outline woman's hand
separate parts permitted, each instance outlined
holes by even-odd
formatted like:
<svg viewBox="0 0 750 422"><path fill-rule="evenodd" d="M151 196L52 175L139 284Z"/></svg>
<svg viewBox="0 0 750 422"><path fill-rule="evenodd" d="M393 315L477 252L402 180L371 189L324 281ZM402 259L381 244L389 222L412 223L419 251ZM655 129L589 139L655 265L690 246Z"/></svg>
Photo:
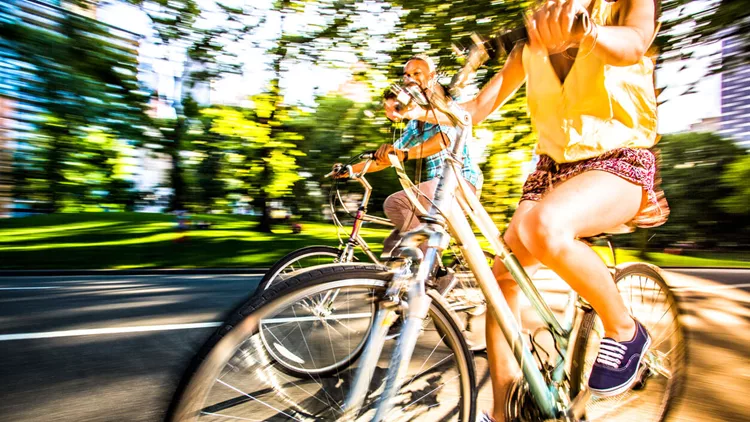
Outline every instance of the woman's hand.
<svg viewBox="0 0 750 422"><path fill-rule="evenodd" d="M526 25L529 36L529 46L532 51L549 55L560 53L571 47L578 45L584 37L583 33L574 30L574 25L577 15L587 14L588 12L579 0L550 0L526 18Z"/></svg>

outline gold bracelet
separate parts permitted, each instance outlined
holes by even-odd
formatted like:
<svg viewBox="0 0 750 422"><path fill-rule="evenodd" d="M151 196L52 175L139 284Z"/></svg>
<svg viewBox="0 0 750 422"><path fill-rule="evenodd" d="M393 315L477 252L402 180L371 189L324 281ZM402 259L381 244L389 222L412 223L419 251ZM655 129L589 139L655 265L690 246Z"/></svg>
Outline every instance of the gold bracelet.
<svg viewBox="0 0 750 422"><path fill-rule="evenodd" d="M582 57L579 59L584 59L590 55L593 51L597 43L598 39L598 25L592 23L591 31L587 34L584 35L584 37L593 33L594 37L594 40L592 45L588 52ZM579 58L578 55L575 57L570 56L567 52L567 50L563 50L562 55L569 60L576 60L576 58ZM579 45L579 53L580 51L580 43Z"/></svg>

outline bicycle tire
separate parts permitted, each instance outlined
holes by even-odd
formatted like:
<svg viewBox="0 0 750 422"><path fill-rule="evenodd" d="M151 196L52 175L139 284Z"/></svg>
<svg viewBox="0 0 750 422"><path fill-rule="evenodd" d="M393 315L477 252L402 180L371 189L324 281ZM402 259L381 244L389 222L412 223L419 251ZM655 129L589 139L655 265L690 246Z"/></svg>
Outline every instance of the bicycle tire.
<svg viewBox="0 0 750 422"><path fill-rule="evenodd" d="M287 267L306 258L314 256L318 256L322 258L331 258L331 263L337 262L340 257L341 250L337 248L329 246L318 245L305 247L291 252L280 259L269 269L261 280L256 290L258 292L262 292L266 290ZM320 261L321 264L328 263Z"/></svg>
<svg viewBox="0 0 750 422"><path fill-rule="evenodd" d="M637 277L642 291L644 279L652 280L660 292L664 292L665 300L668 304L667 309L657 323L668 313L672 315L674 331L668 335L674 337L669 346L669 356L671 378L667 379L663 398L659 403L653 404L646 401L646 396L653 397L655 391L649 391L649 383L662 383L661 379L650 379L652 372L647 370L632 390L615 397L602 399L592 399L587 406L586 420L617 420L614 415L606 414L597 418L598 413L606 412L610 402L617 409L620 420L663 421L674 406L682 391L687 368L687 346L684 328L680 322L681 309L677 298L665 281L657 267L643 263L627 263L617 267L614 280L623 295L627 278ZM596 357L597 346L592 341L592 337L602 330L600 321L594 310L584 312L574 345L571 375L571 397L574 397L585 388L590 367ZM649 319L642 314L633 310L633 292L630 288L630 312L649 329L653 342L647 356L655 356L659 359L664 359L657 348L667 340L660 340L649 326ZM640 412L648 412L650 408L655 408L649 419L642 414L632 414ZM623 409L623 404L616 406L618 401L622 402L627 400L631 405ZM656 304L655 293L652 297L652 310ZM640 389L646 389L643 394L639 393ZM644 400L638 401L640 394Z"/></svg>
<svg viewBox="0 0 750 422"><path fill-rule="evenodd" d="M370 289L380 297L392 275L378 265L338 264L313 268L274 285L261 294L252 296L248 301L232 312L224 324L210 337L188 367L175 394L168 413L167 421L196 421L201 411L205 411L206 398L229 362L246 342L259 331L260 323L264 318L307 295L348 287ZM434 316L438 330L446 330L449 344L454 346L451 350L460 366L459 373L461 393L458 400L462 404L459 410L462 421L473 421L475 416L475 370L472 355L451 312L439 296L430 309L430 315ZM242 403L253 402L247 399Z"/></svg>
<svg viewBox="0 0 750 422"><path fill-rule="evenodd" d="M448 266L455 272L458 281L448 289L444 289L440 291L456 314L460 316L465 336L472 352L482 352L486 350L486 319L488 315L486 301L476 278L461 256L457 255ZM495 257L494 253L483 251L484 255L491 267Z"/></svg>

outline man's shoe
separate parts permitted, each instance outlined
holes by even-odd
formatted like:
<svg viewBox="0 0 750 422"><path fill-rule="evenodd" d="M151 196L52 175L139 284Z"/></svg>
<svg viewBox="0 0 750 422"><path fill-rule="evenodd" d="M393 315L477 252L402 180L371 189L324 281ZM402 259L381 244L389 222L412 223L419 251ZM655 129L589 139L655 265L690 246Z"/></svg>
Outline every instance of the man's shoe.
<svg viewBox="0 0 750 422"><path fill-rule="evenodd" d="M601 340L599 353L593 366L588 385L593 395L600 397L608 397L618 395L630 389L637 379L639 367L645 354L650 346L651 340L650 336L643 325L636 320L636 332L632 340L625 342L618 342L608 336Z"/></svg>
<svg viewBox="0 0 750 422"><path fill-rule="evenodd" d="M455 284L456 280L456 275L453 269L448 268L444 268L440 267L436 273L436 277L434 283L436 289L440 294L444 296Z"/></svg>

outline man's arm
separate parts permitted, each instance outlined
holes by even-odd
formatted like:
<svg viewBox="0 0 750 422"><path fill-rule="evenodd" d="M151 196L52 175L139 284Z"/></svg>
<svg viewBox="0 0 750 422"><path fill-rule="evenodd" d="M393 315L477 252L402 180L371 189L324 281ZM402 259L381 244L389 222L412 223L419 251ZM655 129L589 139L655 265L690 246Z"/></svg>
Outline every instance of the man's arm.
<svg viewBox="0 0 750 422"><path fill-rule="evenodd" d="M472 123L475 125L483 121L490 114L503 105L506 101L512 97L525 80L526 75L523 68L522 57L523 45L519 43L510 54L501 71L496 75L483 87L475 98L459 105L472 115ZM439 111L427 111L419 107L414 107L401 115L394 110L386 110L389 118L397 120L401 119L416 120L447 125L454 125L449 117Z"/></svg>
<svg viewBox="0 0 750 422"><path fill-rule="evenodd" d="M390 164L381 163L375 160L370 160L370 165L367 171L369 173L377 172L389 167ZM359 173L363 170L365 165L367 161L362 161L353 165L352 166L352 173Z"/></svg>
<svg viewBox="0 0 750 422"><path fill-rule="evenodd" d="M457 134L454 128L450 127L443 127L440 131L424 142L416 144L409 142L404 142L402 146L398 140L395 144L385 144L381 145L375 155L377 162L382 165L386 166L390 165L388 158L388 154L396 154L400 160L411 159L418 159L430 156L450 147L456 138Z"/></svg>

